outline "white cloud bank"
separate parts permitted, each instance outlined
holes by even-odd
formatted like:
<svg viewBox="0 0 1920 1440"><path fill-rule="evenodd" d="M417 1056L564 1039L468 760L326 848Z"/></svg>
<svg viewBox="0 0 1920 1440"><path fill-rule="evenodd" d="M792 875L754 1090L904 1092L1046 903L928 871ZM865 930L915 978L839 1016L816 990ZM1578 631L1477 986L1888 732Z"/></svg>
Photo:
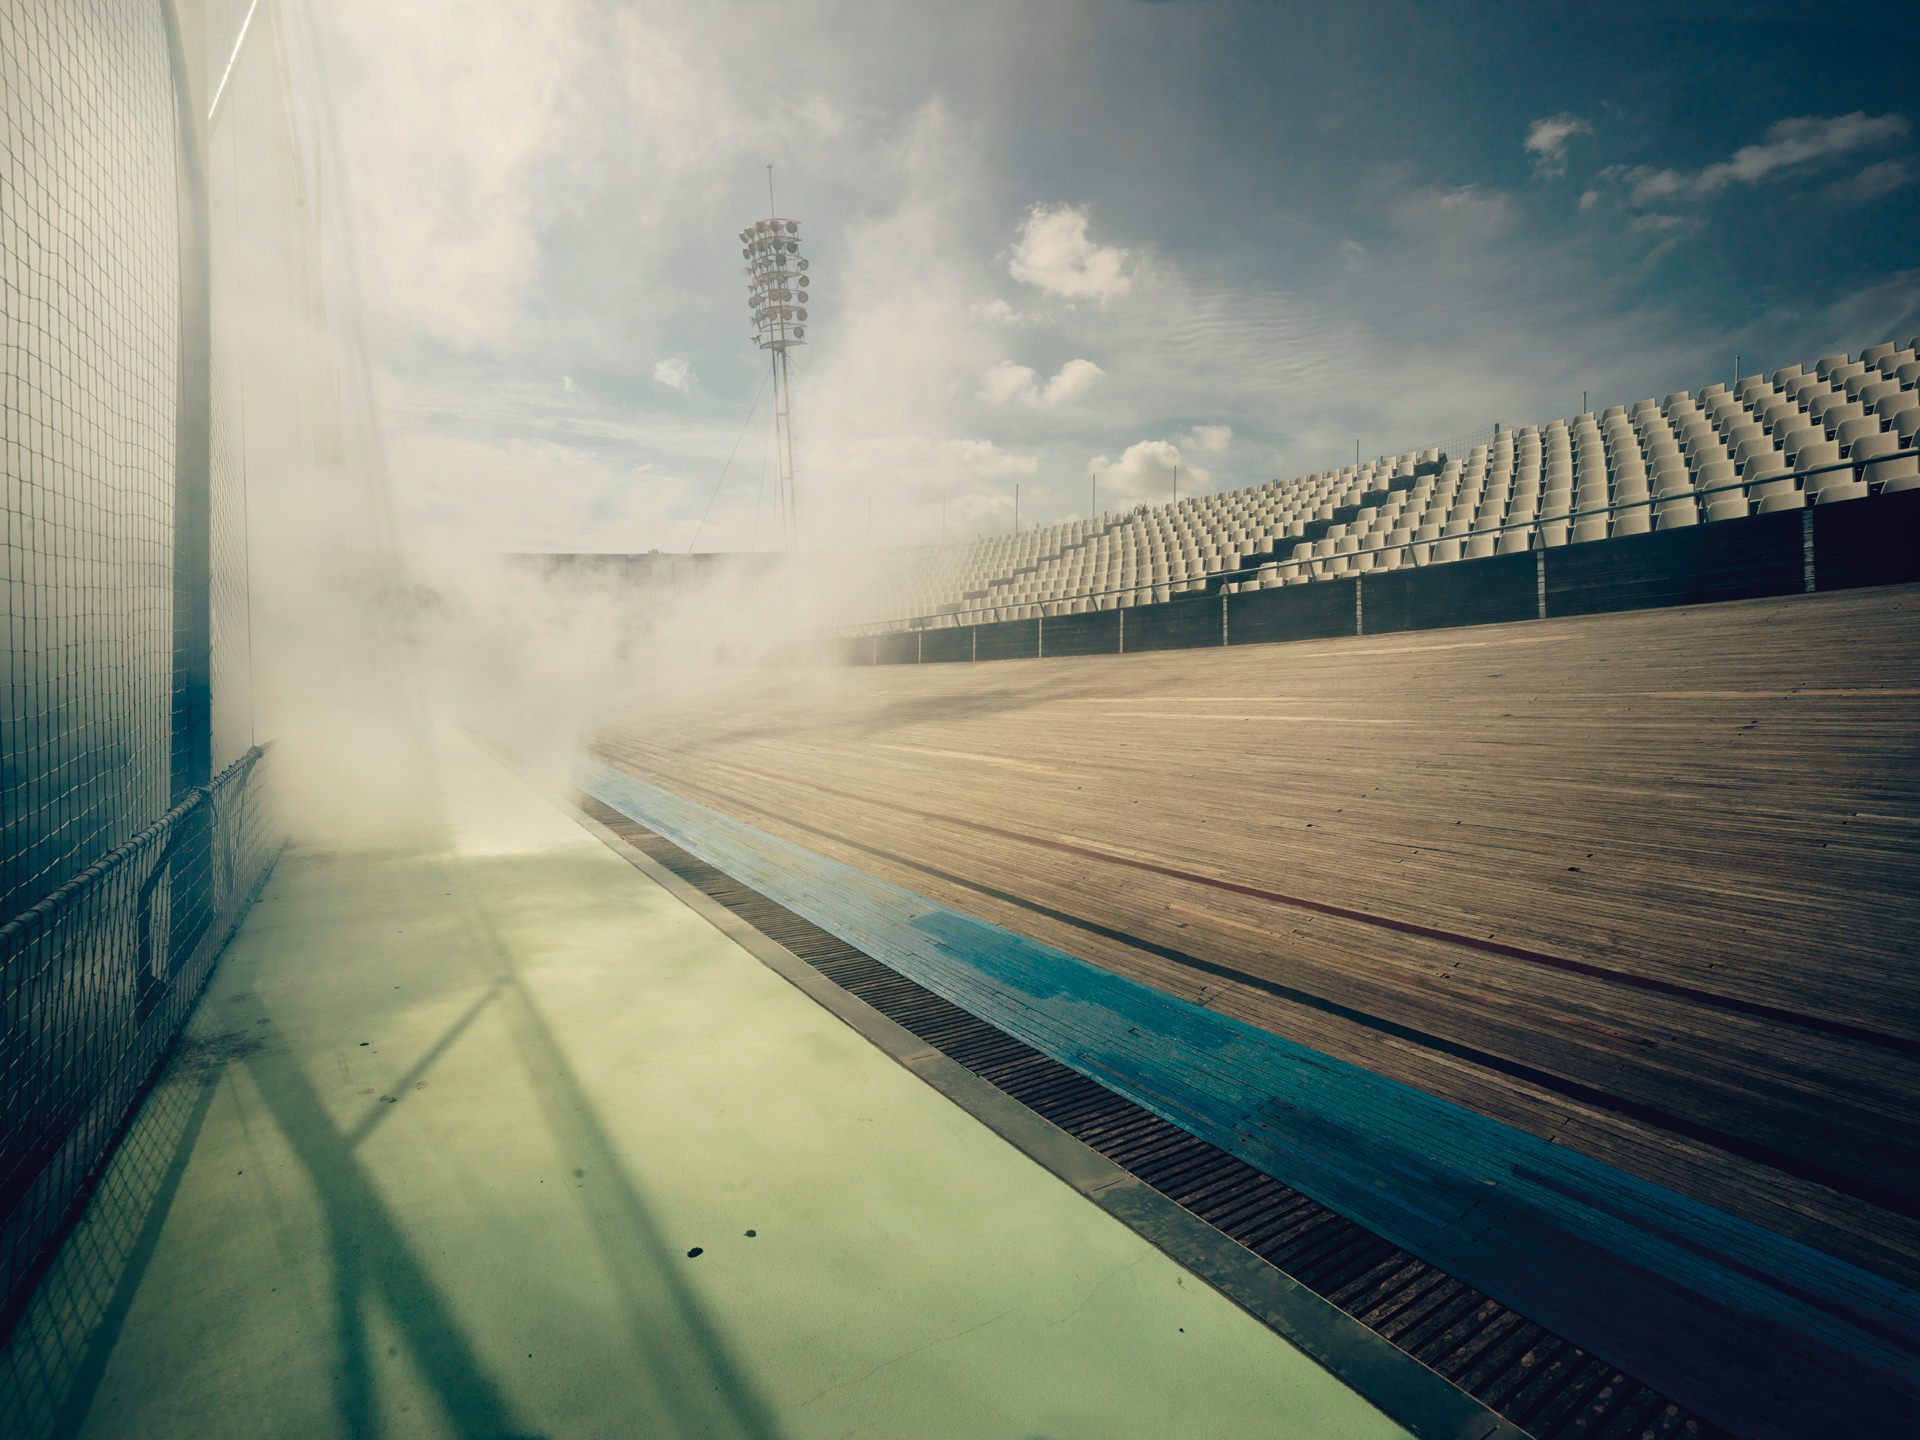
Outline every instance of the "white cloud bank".
<svg viewBox="0 0 1920 1440"><path fill-rule="evenodd" d="M1006 360L998 362L983 375L978 397L994 405L1018 404L1038 408L1049 408L1083 397L1105 373L1096 363L1076 357L1069 361L1051 378L1041 386L1037 372L1030 367Z"/></svg>
<svg viewBox="0 0 1920 1440"><path fill-rule="evenodd" d="M1096 299L1103 305L1131 289L1131 276L1125 272L1130 253L1122 248L1096 245L1088 235L1089 216L1085 207L1035 205L1028 211L1015 244L1009 268L1012 277L1063 297Z"/></svg>
<svg viewBox="0 0 1920 1440"><path fill-rule="evenodd" d="M350 62L336 67L347 79L331 110L341 129L353 184L346 191L358 237L356 248L367 312L379 318L379 332L406 340L424 334L452 347L477 348L510 340L524 321L524 302L539 273L542 218L534 201L535 179L593 123L575 82L593 56L581 5L463 7L446 0L396 7L363 1L325 7L325 25Z"/></svg>

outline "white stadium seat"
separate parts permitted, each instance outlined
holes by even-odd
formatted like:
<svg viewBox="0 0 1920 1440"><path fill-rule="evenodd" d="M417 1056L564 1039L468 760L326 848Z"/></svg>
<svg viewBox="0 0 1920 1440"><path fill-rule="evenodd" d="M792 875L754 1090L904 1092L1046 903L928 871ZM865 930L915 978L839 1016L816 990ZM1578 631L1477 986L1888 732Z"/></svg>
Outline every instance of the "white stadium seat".
<svg viewBox="0 0 1920 1440"><path fill-rule="evenodd" d="M1346 574L1371 574L1727 520L1920 488L1920 459L1908 454L1920 433L1920 358L1912 343L1881 342L1853 357L1834 355L1721 384L1623 403L1534 426L1508 427L1452 456L1431 447L1233 491L913 553L911 561L877 582L856 618L912 629L942 629L997 619L1070 616L1209 593L1239 594Z"/></svg>

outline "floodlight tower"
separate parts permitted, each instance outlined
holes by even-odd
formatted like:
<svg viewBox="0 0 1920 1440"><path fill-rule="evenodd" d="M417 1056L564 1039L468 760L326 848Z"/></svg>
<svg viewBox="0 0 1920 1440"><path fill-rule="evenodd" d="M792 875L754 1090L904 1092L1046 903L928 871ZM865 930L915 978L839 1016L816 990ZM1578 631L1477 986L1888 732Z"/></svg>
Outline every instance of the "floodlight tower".
<svg viewBox="0 0 1920 1440"><path fill-rule="evenodd" d="M797 546L798 530L791 423L791 397L788 358L789 347L805 344L808 294L808 260L800 256L799 221L774 214L772 166L768 167L770 216L739 232L748 280L748 305L752 313L752 338L760 349L769 353L775 404L775 437L783 529L787 549Z"/></svg>

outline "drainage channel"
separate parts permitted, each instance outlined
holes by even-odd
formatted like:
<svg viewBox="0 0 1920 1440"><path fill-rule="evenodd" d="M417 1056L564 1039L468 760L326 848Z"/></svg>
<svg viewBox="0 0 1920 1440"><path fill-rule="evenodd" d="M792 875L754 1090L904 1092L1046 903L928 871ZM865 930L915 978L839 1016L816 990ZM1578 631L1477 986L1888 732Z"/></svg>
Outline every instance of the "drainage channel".
<svg viewBox="0 0 1920 1440"><path fill-rule="evenodd" d="M595 799L576 795L573 802L593 820L723 906L831 981L1327 1301L1538 1440L1725 1440L1728 1434L1577 1346L1357 1224L1105 1088L899 974Z"/></svg>

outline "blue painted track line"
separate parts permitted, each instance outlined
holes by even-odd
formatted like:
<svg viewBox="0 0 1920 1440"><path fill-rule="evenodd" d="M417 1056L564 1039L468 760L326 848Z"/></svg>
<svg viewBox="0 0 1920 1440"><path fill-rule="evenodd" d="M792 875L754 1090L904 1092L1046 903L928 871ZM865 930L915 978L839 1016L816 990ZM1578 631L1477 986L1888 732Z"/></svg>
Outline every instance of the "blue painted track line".
<svg viewBox="0 0 1920 1440"><path fill-rule="evenodd" d="M1464 1280L1703 1413L1754 1435L1795 1435L1839 1421L1920 1428L1920 1296L1897 1283L1516 1128L1100 968L778 838L596 762L583 761L577 778L585 791L902 974Z"/></svg>

